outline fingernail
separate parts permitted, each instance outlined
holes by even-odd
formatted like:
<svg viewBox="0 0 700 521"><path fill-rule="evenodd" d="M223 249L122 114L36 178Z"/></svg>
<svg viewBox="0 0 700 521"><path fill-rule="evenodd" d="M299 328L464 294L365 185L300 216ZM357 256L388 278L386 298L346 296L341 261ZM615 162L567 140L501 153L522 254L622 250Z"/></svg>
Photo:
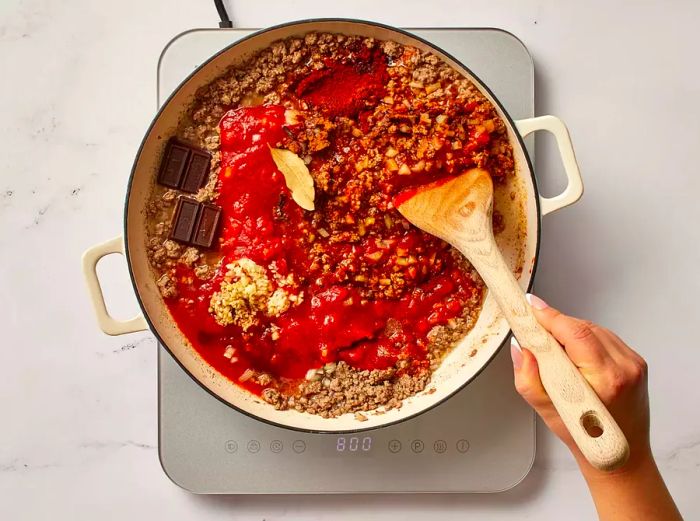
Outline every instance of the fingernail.
<svg viewBox="0 0 700 521"><path fill-rule="evenodd" d="M523 357L521 348L517 340L512 335L511 340L511 356L514 368L518 371L522 365Z"/></svg>
<svg viewBox="0 0 700 521"><path fill-rule="evenodd" d="M532 307L538 310L542 310L549 307L545 301L533 294L526 294L526 298Z"/></svg>

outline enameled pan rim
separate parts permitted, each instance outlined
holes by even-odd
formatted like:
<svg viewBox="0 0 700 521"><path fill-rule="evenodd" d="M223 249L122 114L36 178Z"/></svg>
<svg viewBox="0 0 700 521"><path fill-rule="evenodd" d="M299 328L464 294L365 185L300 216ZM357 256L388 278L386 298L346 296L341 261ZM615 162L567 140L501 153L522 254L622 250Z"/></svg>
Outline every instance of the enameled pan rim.
<svg viewBox="0 0 700 521"><path fill-rule="evenodd" d="M511 333L507 333L502 343L496 348L491 356L468 378L452 392L424 409L378 426L363 428L335 430L311 429L288 425L255 415L238 407L216 394L186 368L163 340L146 310L136 283L134 271L130 260L128 235L129 203L133 181L143 148L154 126L172 99L191 78L216 58L240 43L265 33L282 28L305 24L328 22L338 22L373 26L398 33L404 36L414 39L446 56L462 67L479 83L478 88L487 92L510 124L513 129L517 128L513 119L498 98L472 70L452 55L423 38L408 31L377 22L358 19L338 18L312 18L283 23L260 30L239 39L212 55L185 78L163 103L153 118L140 144L128 179L123 223L124 229L124 250L130 278L138 304L149 327L159 343L172 357L187 375L209 394L225 405L251 418L276 427L299 432L322 434L349 434L377 430L401 423L432 410L462 390L481 374L500 352L504 345L508 343ZM541 233L541 213L539 191L531 160L521 135L516 130L513 134L517 140L517 145L522 150L533 187L537 221L533 260L527 287L528 292L532 287L538 264Z"/></svg>

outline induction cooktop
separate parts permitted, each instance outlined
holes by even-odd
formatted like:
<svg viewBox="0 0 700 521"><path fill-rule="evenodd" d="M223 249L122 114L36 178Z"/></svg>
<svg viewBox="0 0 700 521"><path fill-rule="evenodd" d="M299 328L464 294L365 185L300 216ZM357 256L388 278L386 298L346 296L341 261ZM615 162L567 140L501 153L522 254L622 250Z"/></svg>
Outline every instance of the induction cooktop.
<svg viewBox="0 0 700 521"><path fill-rule="evenodd" d="M238 412L209 395L182 370L163 346L159 346L159 455L164 471L174 483L192 492L207 494L265 494L495 492L506 490L520 482L531 469L535 452L535 415L514 390L509 352L504 348L475 380L443 404L419 416L396 425L351 435L301 433L266 424ZM474 71L492 90L515 119L534 116L534 72L532 59L523 44L513 35L497 29L408 29L447 51ZM158 66L157 94L159 106L189 73L213 54L255 30L251 29L205 29L188 31L174 38L163 50ZM534 161L534 142L530 136L525 142Z"/></svg>

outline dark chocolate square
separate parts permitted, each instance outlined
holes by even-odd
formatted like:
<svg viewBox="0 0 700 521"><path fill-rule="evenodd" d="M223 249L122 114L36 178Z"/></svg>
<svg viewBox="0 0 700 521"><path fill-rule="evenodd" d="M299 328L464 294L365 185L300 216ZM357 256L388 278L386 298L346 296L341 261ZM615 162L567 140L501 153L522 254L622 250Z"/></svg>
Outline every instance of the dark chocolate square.
<svg viewBox="0 0 700 521"><path fill-rule="evenodd" d="M170 238L186 244L191 243L197 224L200 211L200 203L194 199L182 196L178 198L171 229Z"/></svg>
<svg viewBox="0 0 700 521"><path fill-rule="evenodd" d="M173 139L168 142L162 162L158 178L158 183L164 186L176 189L180 187L184 176L190 162L191 148Z"/></svg>
<svg viewBox="0 0 700 521"><path fill-rule="evenodd" d="M207 203L202 203L192 239L192 244L196 246L207 248L211 248L214 244L216 238L221 216L221 208L215 205Z"/></svg>
<svg viewBox="0 0 700 521"><path fill-rule="evenodd" d="M185 171L180 187L181 190L191 193L197 193L205 183L210 170L211 158L211 154L195 149L191 149L189 162Z"/></svg>

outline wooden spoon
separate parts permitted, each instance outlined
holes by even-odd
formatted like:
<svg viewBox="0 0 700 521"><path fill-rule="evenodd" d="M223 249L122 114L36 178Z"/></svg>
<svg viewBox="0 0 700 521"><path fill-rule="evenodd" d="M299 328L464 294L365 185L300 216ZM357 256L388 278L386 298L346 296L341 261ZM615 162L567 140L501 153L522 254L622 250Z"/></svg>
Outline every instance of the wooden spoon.
<svg viewBox="0 0 700 521"><path fill-rule="evenodd" d="M395 202L398 211L414 225L448 242L465 256L479 273L503 312L518 342L531 351L537 360L543 385L563 421L585 458L598 469L611 470L622 465L628 458L629 448L626 438L607 409L559 344L537 321L523 291L502 256L493 235L492 224L493 185L489 173L481 169L473 169L446 182L437 182L400 195Z"/></svg>

